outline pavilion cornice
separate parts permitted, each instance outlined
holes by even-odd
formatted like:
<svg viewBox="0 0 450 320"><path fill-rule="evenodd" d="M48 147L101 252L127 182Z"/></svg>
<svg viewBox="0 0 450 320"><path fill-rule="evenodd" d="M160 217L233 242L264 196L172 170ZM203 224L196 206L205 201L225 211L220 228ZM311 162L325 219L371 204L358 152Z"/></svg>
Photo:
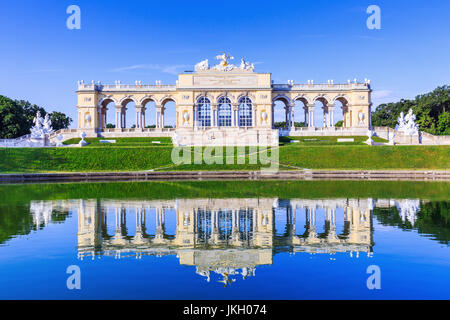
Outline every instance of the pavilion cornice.
<svg viewBox="0 0 450 320"><path fill-rule="evenodd" d="M349 90L358 91L371 91L370 85L365 83L352 83L348 84L297 84L293 85L287 84L273 84L272 87L274 91L329 91L333 92L338 91L351 91Z"/></svg>

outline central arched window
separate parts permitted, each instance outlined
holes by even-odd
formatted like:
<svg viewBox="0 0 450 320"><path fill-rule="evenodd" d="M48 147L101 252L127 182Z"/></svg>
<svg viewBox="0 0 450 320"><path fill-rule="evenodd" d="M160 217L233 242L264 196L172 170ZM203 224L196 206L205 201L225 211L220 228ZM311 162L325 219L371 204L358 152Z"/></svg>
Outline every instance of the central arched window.
<svg viewBox="0 0 450 320"><path fill-rule="evenodd" d="M223 97L219 99L218 104L218 126L221 127L231 127L232 125L232 108L231 101L228 97Z"/></svg>
<svg viewBox="0 0 450 320"><path fill-rule="evenodd" d="M249 127L253 126L252 119L252 102L248 97L244 97L239 100L239 126L242 127Z"/></svg>
<svg viewBox="0 0 450 320"><path fill-rule="evenodd" d="M198 126L203 127L210 127L211 125L211 104L209 99L205 97L203 97L198 100L197 107L197 115L198 113L197 120Z"/></svg>

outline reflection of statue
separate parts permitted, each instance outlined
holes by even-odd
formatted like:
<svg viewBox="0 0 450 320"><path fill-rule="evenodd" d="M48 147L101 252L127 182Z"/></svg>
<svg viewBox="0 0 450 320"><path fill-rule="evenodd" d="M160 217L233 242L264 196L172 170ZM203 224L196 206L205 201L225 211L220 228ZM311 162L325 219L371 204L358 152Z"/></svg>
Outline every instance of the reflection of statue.
<svg viewBox="0 0 450 320"><path fill-rule="evenodd" d="M407 219L410 222L412 226L414 226L417 219L418 212L420 211L420 200L404 199L406 200L402 200L396 201L396 205L403 222L406 222Z"/></svg>

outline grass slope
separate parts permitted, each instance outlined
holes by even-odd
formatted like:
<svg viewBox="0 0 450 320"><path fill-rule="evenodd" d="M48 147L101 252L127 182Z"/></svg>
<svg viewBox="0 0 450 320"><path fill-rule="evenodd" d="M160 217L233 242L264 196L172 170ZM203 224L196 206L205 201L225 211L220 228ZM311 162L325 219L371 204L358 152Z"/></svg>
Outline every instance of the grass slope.
<svg viewBox="0 0 450 320"><path fill-rule="evenodd" d="M226 155L218 155L216 159L221 159L224 164L218 163L208 164L204 161L200 164L194 164L194 153L199 154L198 150L190 149L191 164L174 165L172 161L172 148L169 138L123 138L117 140L117 144L101 144L98 139L88 139L90 146L83 148L47 148L25 149L8 149L0 148L0 173L72 172L133 171L158 170L257 170L261 169L261 164L251 164L248 155L238 160L245 160L243 164L238 164L237 149L233 149L236 156L227 158L232 160L233 164L227 164ZM306 141L281 145L279 149L279 161L281 170L289 170L302 168L311 169L379 170L398 169L411 170L436 169L450 169L450 146L376 146L372 147L361 144L362 137L355 137L355 143L341 145L334 142L337 137L321 137L312 142L306 137ZM160 145L154 145L151 141L161 141ZM69 143L75 143L79 140L75 140ZM269 159L277 160L271 156Z"/></svg>

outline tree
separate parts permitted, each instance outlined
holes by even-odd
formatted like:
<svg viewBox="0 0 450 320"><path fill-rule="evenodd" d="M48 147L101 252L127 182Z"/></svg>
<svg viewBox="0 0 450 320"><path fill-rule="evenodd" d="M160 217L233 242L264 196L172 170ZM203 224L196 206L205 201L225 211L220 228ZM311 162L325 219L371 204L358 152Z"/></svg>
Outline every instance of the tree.
<svg viewBox="0 0 450 320"><path fill-rule="evenodd" d="M34 124L33 125L33 121L36 116L37 112L40 112L42 117L45 117L46 113L45 109L34 104L31 104L30 102L22 100L16 100L17 105L22 109L25 116L27 120L27 122L25 130L28 132Z"/></svg>
<svg viewBox="0 0 450 320"><path fill-rule="evenodd" d="M47 113L44 108L23 100L14 100L0 95L0 138L4 138L13 139L30 133L30 130L33 125L33 121L36 116L37 112L40 112L43 118ZM64 113L56 112L49 114L52 124L53 130L65 129L69 127L73 120L65 115Z"/></svg>
<svg viewBox="0 0 450 320"><path fill-rule="evenodd" d="M437 128L438 131L445 135L450 135L450 112L443 112L439 117Z"/></svg>
<svg viewBox="0 0 450 320"><path fill-rule="evenodd" d="M441 115L446 113L450 108L450 86L446 85L437 88L432 92L422 95L417 96L414 100L405 100L403 99L396 103L380 104L372 115L372 122L373 126L387 126L393 128L396 126L398 118L401 112L407 113L411 108L415 114L420 130L434 134L438 134L442 135L448 133L449 126L444 115L443 120L440 120Z"/></svg>
<svg viewBox="0 0 450 320"><path fill-rule="evenodd" d="M11 139L19 137L28 134L27 127L27 119L24 114L23 109L14 101L6 97L0 95L0 138Z"/></svg>
<svg viewBox="0 0 450 320"><path fill-rule="evenodd" d="M70 117L66 116L64 113L56 112L52 112L50 115L50 119L52 123L52 127L55 131L63 129L67 129L73 121Z"/></svg>

